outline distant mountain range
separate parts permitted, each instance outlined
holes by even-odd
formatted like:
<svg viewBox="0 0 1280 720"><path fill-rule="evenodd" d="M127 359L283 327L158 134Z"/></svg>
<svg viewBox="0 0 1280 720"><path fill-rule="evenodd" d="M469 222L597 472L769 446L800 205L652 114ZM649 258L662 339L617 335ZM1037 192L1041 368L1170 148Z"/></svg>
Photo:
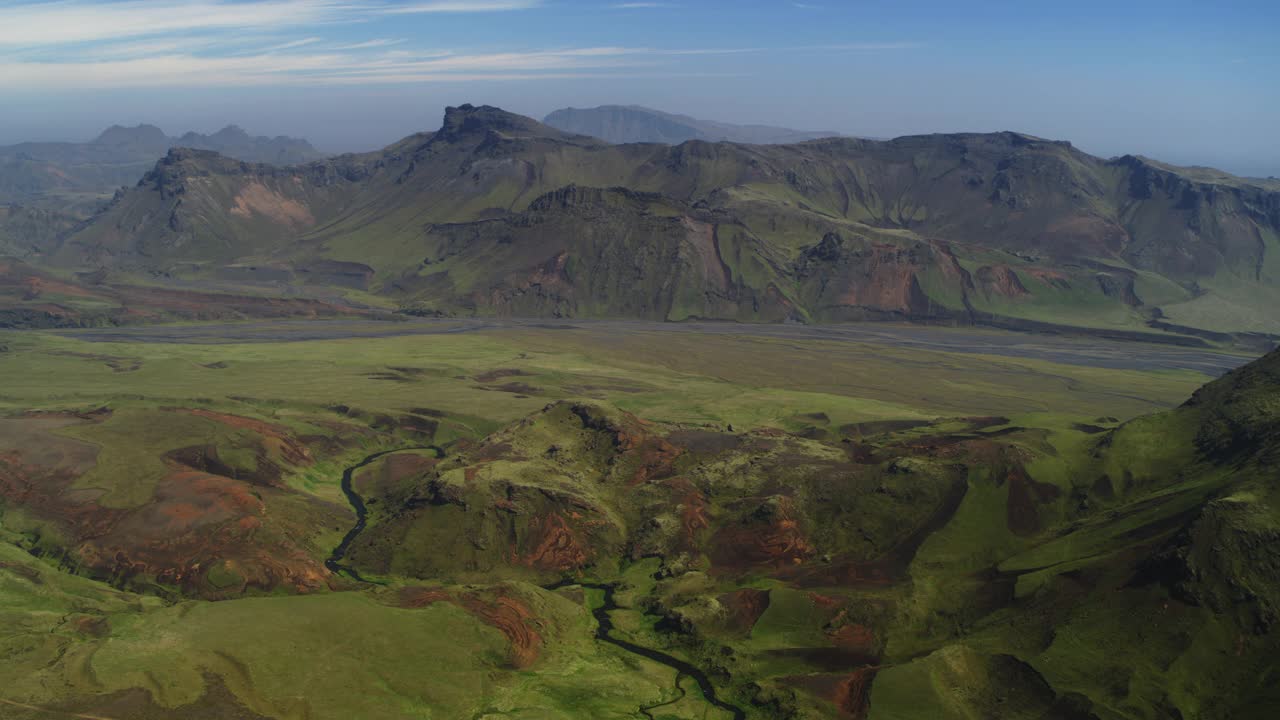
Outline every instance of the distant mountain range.
<svg viewBox="0 0 1280 720"><path fill-rule="evenodd" d="M25 143L0 147L0 204L34 205L61 210L81 211L105 200L119 187L133 184L173 147L185 147L211 150L242 161L281 164L295 164L318 159L324 156L305 140L287 137L254 137L234 124L210 135L189 132L179 137L169 136L153 125L117 126L108 128L88 143L56 142Z"/></svg>
<svg viewBox="0 0 1280 720"><path fill-rule="evenodd" d="M793 143L840 135L835 132L804 131L760 125L741 125L703 120L684 115L671 114L639 106L608 105L587 109L566 108L552 112L542 121L547 125L566 132L592 136L613 144L634 143L653 143L678 144L692 140L715 142L724 141L751 144L776 144Z"/></svg>
<svg viewBox="0 0 1280 720"><path fill-rule="evenodd" d="M67 229L31 213L14 215L6 246L28 264L92 278L97 287L141 278L229 292L337 297L415 314L826 322L877 318L1089 333L1193 344L1280 335L1280 182L1247 180L1204 169L1182 169L1135 156L1099 159L1064 143L1013 133L910 136L889 141L837 138L787 145L708 143L611 145L493 107L449 107L440 130L411 136L383 150L288 167L246 163L206 150L176 149L90 221ZM65 293L24 299L54 324L129 319Z"/></svg>

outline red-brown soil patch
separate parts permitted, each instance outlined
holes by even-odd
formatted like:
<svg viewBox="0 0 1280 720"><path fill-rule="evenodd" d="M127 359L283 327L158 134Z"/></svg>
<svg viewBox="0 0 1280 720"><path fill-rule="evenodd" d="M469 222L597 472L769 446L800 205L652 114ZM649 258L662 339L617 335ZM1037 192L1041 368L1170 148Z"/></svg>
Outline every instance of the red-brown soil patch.
<svg viewBox="0 0 1280 720"><path fill-rule="evenodd" d="M979 267L976 275L977 282L988 296L997 295L1010 298L1022 297L1030 294L1020 280L1017 274L1009 267L1005 265Z"/></svg>
<svg viewBox="0 0 1280 720"><path fill-rule="evenodd" d="M526 603L505 588L498 588L488 593L474 592L453 593L441 589L419 588L402 588L399 597L399 605L408 608L422 608L437 602L448 602L462 608L484 622L498 629L507 639L510 646L510 661L513 666L520 669L528 668L536 662L543 644L543 639L540 632L542 623L535 617Z"/></svg>
<svg viewBox="0 0 1280 720"><path fill-rule="evenodd" d="M365 497L384 496L403 485L407 481L419 477L430 471L439 462L437 458L409 453L397 453L384 457L382 461L358 474L354 479L355 490Z"/></svg>
<svg viewBox="0 0 1280 720"><path fill-rule="evenodd" d="M936 263L946 277L956 281L960 284L963 290L972 290L974 286L969 272L962 266L952 250L950 244L943 241L930 239L926 241L935 255Z"/></svg>
<svg viewBox="0 0 1280 720"><path fill-rule="evenodd" d="M782 678L783 682L806 691L832 703L841 717L853 720L864 720L868 715L871 685L878 670L878 667L861 667L850 673L838 674L823 674L792 676Z"/></svg>
<svg viewBox="0 0 1280 720"><path fill-rule="evenodd" d="M303 229L315 225L315 220L308 208L297 201L287 197L257 181L253 181L244 185L234 200L234 205L228 209L231 214L243 218L249 218L256 214L265 217L278 224L287 226L295 230Z"/></svg>
<svg viewBox="0 0 1280 720"><path fill-rule="evenodd" d="M75 618L70 622L78 633L91 637L98 638L107 637L110 633L110 622L108 618L97 616L82 615Z"/></svg>
<svg viewBox="0 0 1280 720"><path fill-rule="evenodd" d="M815 592L809 592L808 596L811 602L816 606L829 610L834 610L844 605L846 601L844 599L825 595Z"/></svg>
<svg viewBox="0 0 1280 720"><path fill-rule="evenodd" d="M674 471L674 462L683 453L682 449L657 436L651 435L636 436L627 434L620 434L618 443L627 461L635 464L635 468L628 481L628 486L635 486L653 480L669 477Z"/></svg>
<svg viewBox="0 0 1280 720"><path fill-rule="evenodd" d="M880 642L872 629L864 625L853 623L849 623L828 631L827 635L833 645L847 651L873 657L878 657L880 650Z"/></svg>
<svg viewBox="0 0 1280 720"><path fill-rule="evenodd" d="M98 298L102 296L81 286L66 282L18 261L6 260L0 263L0 295L20 298L26 301L38 299L44 292L75 297Z"/></svg>
<svg viewBox="0 0 1280 720"><path fill-rule="evenodd" d="M914 248L905 248L887 244L876 244L858 258L857 275L840 278L847 283L836 301L839 305L870 308L883 311L912 315L926 312L929 303L918 282L917 273L924 269Z"/></svg>
<svg viewBox="0 0 1280 720"><path fill-rule="evenodd" d="M787 572L780 573L779 577L792 579L799 587L827 587L836 586L852 588L871 588L887 586L903 578L906 573L907 565L891 554L887 557L870 561L839 559L829 563L813 567L794 568Z"/></svg>
<svg viewBox="0 0 1280 720"><path fill-rule="evenodd" d="M728 612L727 628L731 631L745 635L749 635L759 619L769 607L770 601L770 594L768 590L764 590L752 588L743 588L721 595L718 599Z"/></svg>
<svg viewBox="0 0 1280 720"><path fill-rule="evenodd" d="M1062 492L1056 485L1034 481L1020 463L1008 466L1004 474L1008 485L1007 524L1010 531L1021 536L1033 535L1042 528L1039 506L1056 500Z"/></svg>
<svg viewBox="0 0 1280 720"><path fill-rule="evenodd" d="M814 549L801 529L793 500L784 496L776 496L760 504L748 515L739 522L723 527L716 533L712 541L711 559L714 566L722 570L741 571L761 567L780 568L799 564L813 555Z"/></svg>
<svg viewBox="0 0 1280 720"><path fill-rule="evenodd" d="M529 538L528 543L534 548L518 561L524 564L541 570L556 571L569 571L578 569L588 564L592 556L588 547L583 541L578 530L573 527L558 511L530 519L528 527Z"/></svg>
<svg viewBox="0 0 1280 720"><path fill-rule="evenodd" d="M1070 289L1069 277L1063 273L1056 271L1043 268L1031 268L1026 270L1026 272L1040 282L1055 288L1062 289Z"/></svg>
<svg viewBox="0 0 1280 720"><path fill-rule="evenodd" d="M709 503L705 494L696 488L687 478L673 478L664 482L672 490L671 501L680 511L681 531L678 541L678 550L693 551L698 548L698 539L702 532L711 526L708 514Z"/></svg>
<svg viewBox="0 0 1280 720"><path fill-rule="evenodd" d="M268 591L282 586L299 592L323 587L329 574L301 543L318 526L336 526L345 520L345 509L285 490L253 486L241 481L173 464L171 473L157 484L151 501L137 508L110 508L97 504L95 492L75 490L71 487L80 474L91 467L97 449L84 443L40 431L67 425L76 420L39 418L6 421L19 437L29 436L30 449L0 451L0 500L21 508L32 517L57 527L67 545L47 551L68 551L88 574L125 586L137 579L180 587L186 593L213 598L233 596L252 586ZM206 582L209 571L220 564L242 580L237 587L215 588Z"/></svg>
<svg viewBox="0 0 1280 720"><path fill-rule="evenodd" d="M117 514L108 530L88 536L75 549L81 563L123 583L137 576L154 578L157 582L181 587L188 593L212 597L239 595L251 586L268 591L283 586L299 593L323 588L330 573L294 540L308 533L307 518L294 521L269 514L267 501L282 493L263 488L256 492L247 483L182 468L158 483L152 503ZM206 584L207 573L218 564L231 569L242 579L238 587L214 589ZM338 510L315 503L316 510L329 516L327 522L337 522Z"/></svg>
<svg viewBox="0 0 1280 720"><path fill-rule="evenodd" d="M298 466L306 466L314 462L310 449L296 438L288 428L252 418L200 409L183 409L181 412L209 419L234 428L249 430L263 437L263 447L267 452L291 465Z"/></svg>
<svg viewBox="0 0 1280 720"><path fill-rule="evenodd" d="M843 713L857 720L862 720L868 715L871 686L878 669L873 667L865 667L854 671L842 682L838 685L835 703Z"/></svg>

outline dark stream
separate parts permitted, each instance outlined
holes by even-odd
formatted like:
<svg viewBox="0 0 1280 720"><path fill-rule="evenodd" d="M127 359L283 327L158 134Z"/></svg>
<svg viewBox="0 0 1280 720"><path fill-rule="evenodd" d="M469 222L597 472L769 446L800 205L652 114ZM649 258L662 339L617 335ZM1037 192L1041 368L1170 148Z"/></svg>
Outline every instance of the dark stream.
<svg viewBox="0 0 1280 720"><path fill-rule="evenodd" d="M639 709L643 714L651 718L650 710L677 702L686 695L680 681L686 676L694 679L708 703L731 714L734 720L744 720L746 716L742 709L719 698L713 685L706 673L692 664L665 653L612 637L613 624L609 613L618 608L614 595L617 584L599 584L567 580L545 587L550 590L573 585L600 590L605 594L603 604L592 611L597 623L595 638L673 669L677 672L675 686L681 695L673 700ZM363 578L358 571L342 562L351 544L367 525L367 505L353 486L354 473L383 457L400 452L431 450L443 459L445 453L439 446L417 446L380 451L367 456L358 463L345 469L341 479L341 489L358 517L356 522L325 562L326 567L333 573L344 573L360 583L383 584Z"/></svg>
<svg viewBox="0 0 1280 720"><path fill-rule="evenodd" d="M651 718L650 710L676 702L685 695L679 681L684 675L692 678L698 685L706 701L710 704L731 714L734 720L745 720L746 714L742 709L719 698L714 686L704 671L689 663L666 653L616 638L610 634L614 627L609 613L619 608L614 597L617 584L601 584L567 580L545 587L550 590L575 585L604 592L603 604L591 611L597 622L596 639L619 647L627 651L676 670L677 674L675 682L681 696L671 701L641 708L641 712Z"/></svg>
<svg viewBox="0 0 1280 720"><path fill-rule="evenodd" d="M384 450L367 456L358 463L345 469L341 479L341 489L358 517L356 522L325 562L325 567L336 574L346 573L350 577L360 582L375 584L382 584L362 577L357 570L349 566L343 565L342 561L355 538L365 529L367 521L367 508L362 497L353 489L353 479L354 473L381 458L391 454L410 451L431 450L437 453L437 457L444 458L445 452L437 446L431 445Z"/></svg>

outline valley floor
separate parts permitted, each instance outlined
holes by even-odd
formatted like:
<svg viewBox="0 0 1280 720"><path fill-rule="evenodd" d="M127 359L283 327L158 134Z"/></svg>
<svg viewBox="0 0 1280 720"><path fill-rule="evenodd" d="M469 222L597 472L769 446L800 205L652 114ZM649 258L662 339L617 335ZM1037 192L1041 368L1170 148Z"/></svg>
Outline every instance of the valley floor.
<svg viewBox="0 0 1280 720"><path fill-rule="evenodd" d="M1196 708L1188 689L1159 686L1149 662L1138 663L1126 688L1106 687L1105 632L1146 634L1167 671L1177 676L1224 644L1252 662L1260 645L1157 589L1119 589L1119 569L1091 570L1100 543L1124 557L1210 490L1141 486L1162 460L1128 473L1095 466L1103 436L1136 459L1183 436L1135 430L1126 420L1180 406L1194 390L1252 358L1208 350L981 330L877 324L826 327L589 321L416 320L396 323L337 320L171 325L88 330L0 332L0 693L0 717L142 719L870 717L1158 718L1168 702ZM1165 626L1125 628L1163 601ZM1105 470L1116 480L1104 493L1094 479Z"/></svg>

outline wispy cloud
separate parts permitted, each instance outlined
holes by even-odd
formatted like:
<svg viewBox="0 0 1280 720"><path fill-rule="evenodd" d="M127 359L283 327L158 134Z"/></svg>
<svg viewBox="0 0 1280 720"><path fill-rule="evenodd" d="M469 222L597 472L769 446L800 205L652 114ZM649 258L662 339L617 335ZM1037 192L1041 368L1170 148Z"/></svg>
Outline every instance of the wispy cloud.
<svg viewBox="0 0 1280 720"><path fill-rule="evenodd" d="M321 42L324 39L320 37L310 37L286 42L246 52L277 52L301 47Z"/></svg>
<svg viewBox="0 0 1280 720"><path fill-rule="evenodd" d="M408 41L404 39L393 39L381 38L352 44L336 46L333 50L359 50L380 48L398 45Z"/></svg>
<svg viewBox="0 0 1280 720"><path fill-rule="evenodd" d="M368 2L341 0L259 0L251 2L231 2L227 0L125 0L121 2L93 2L89 0L61 0L53 2L19 2L0 6L0 47L31 47L155 36L184 32L246 29L295 28L340 21L349 21L381 15L443 13L486 13L532 9L541 5L540 0L490 0L402 3L379 0Z"/></svg>
<svg viewBox="0 0 1280 720"><path fill-rule="evenodd" d="M475 0L471 1L462 0L458 1L423 2L400 5L393 5L385 8L381 11L388 14L458 13L497 12L532 9L541 5L541 0Z"/></svg>
<svg viewBox="0 0 1280 720"><path fill-rule="evenodd" d="M165 35L180 32L295 27L335 20L349 11L349 6L330 0L267 0L262 2L236 3L216 1L196 2L179 2L175 0L127 0L123 2L97 3L80 0L66 0L59 2L23 3L4 7L0 24L0 47L34 47Z"/></svg>
<svg viewBox="0 0 1280 720"><path fill-rule="evenodd" d="M0 0L0 90L109 88L408 83L611 76L640 72L696 73L680 57L804 51L869 51L898 50L916 46L910 43L872 43L800 48L733 47L669 48L600 46L478 51L432 47L404 38L380 37L361 39L353 27L384 33L392 15L441 13L492 13L528 10L544 5L540 0L449 0L397 3L386 0L124 0L102 4L85 0ZM644 8L671 5L663 2L621 2L614 7ZM394 20L394 33L408 20Z"/></svg>

